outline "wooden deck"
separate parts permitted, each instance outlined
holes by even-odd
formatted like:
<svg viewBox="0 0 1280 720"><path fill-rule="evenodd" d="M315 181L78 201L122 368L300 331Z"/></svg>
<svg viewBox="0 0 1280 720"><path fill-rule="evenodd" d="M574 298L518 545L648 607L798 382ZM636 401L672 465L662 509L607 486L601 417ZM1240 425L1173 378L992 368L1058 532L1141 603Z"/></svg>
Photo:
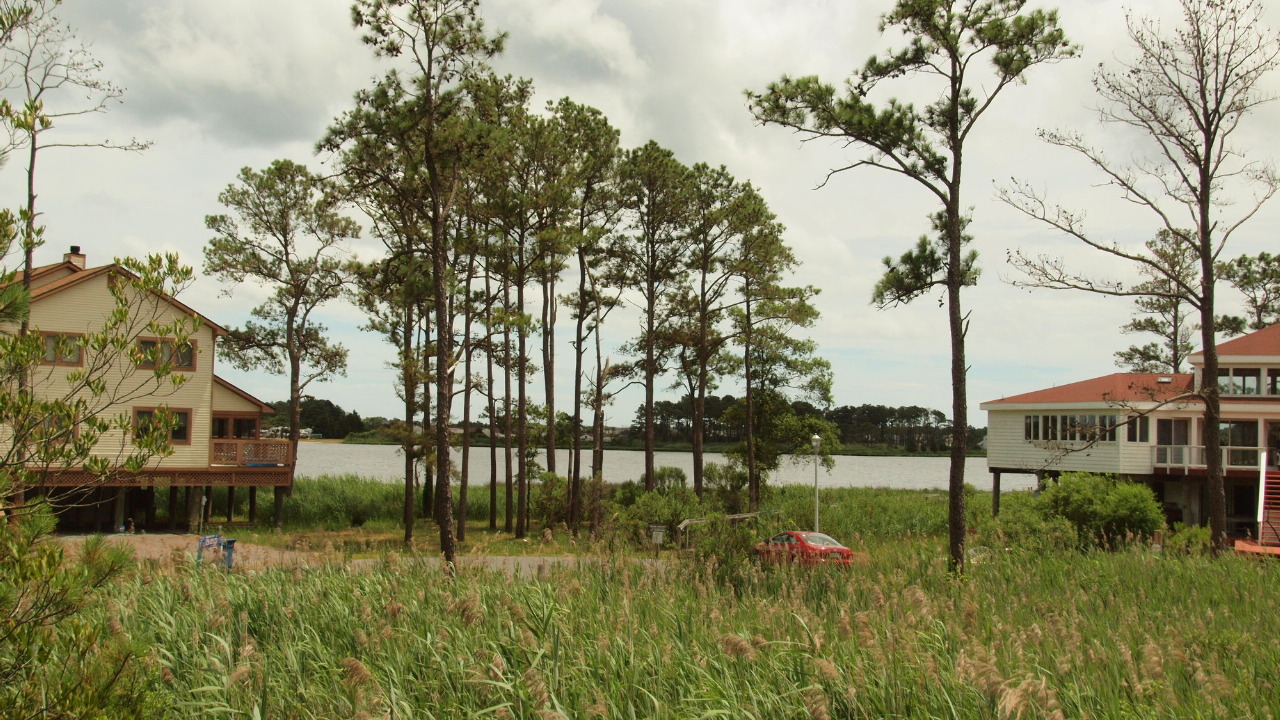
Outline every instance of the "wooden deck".
<svg viewBox="0 0 1280 720"><path fill-rule="evenodd" d="M1263 545L1253 540L1247 539L1236 539L1234 542L1234 549L1238 552L1264 558L1275 558L1280 559L1280 546L1270 545Z"/></svg>

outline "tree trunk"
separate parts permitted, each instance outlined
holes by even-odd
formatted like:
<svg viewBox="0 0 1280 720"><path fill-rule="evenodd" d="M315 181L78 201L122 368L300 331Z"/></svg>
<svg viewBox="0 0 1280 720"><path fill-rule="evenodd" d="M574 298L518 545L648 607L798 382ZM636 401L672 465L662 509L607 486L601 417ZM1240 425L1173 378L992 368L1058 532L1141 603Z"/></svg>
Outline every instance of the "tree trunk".
<svg viewBox="0 0 1280 720"><path fill-rule="evenodd" d="M760 498L760 480L756 460L754 417L754 398L752 376L752 303L750 299L750 291L747 291L747 300L744 304L745 319L744 334L744 357L745 413L745 430L748 479L749 512L754 512L758 510Z"/></svg>
<svg viewBox="0 0 1280 720"><path fill-rule="evenodd" d="M415 464L414 422L416 414L417 382L414 367L414 338L416 327L412 303L406 303L401 351L402 363L402 383L404 394L404 413L405 433L402 448L405 463L404 474L404 503L402 521L404 525L403 543L407 546L412 545L415 516L414 492L416 479Z"/></svg>
<svg viewBox="0 0 1280 720"><path fill-rule="evenodd" d="M644 382L645 395L644 404L644 435L645 473L644 484L646 492L654 490L656 479L655 456L655 416L654 411L656 378L655 361L655 342L654 333L656 321L656 289L651 282L648 289L645 322L645 351Z"/></svg>
<svg viewBox="0 0 1280 720"><path fill-rule="evenodd" d="M546 451L546 470L552 473L556 472L557 422L555 407L555 379L554 374L555 352L554 344L556 315L555 278L552 270L548 269L549 276L544 278L542 298L542 345L544 389L547 418ZM549 263L554 262L554 248L543 261Z"/></svg>
<svg viewBox="0 0 1280 720"><path fill-rule="evenodd" d="M449 426L453 390L452 376L453 325L450 310L450 301L448 264L450 244L445 236L445 230L438 210L433 234L434 244L433 253L435 324L435 368L436 384L435 411L436 499L435 516L438 524L441 552L447 564L452 567L456 559L456 545L453 503L450 488L450 441Z"/></svg>

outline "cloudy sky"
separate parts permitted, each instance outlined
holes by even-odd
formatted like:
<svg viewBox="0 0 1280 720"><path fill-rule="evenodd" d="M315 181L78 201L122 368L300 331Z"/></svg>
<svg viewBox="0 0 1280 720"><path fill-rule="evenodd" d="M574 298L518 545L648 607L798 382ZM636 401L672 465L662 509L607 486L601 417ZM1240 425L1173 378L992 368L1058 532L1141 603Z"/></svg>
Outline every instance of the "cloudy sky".
<svg viewBox="0 0 1280 720"><path fill-rule="evenodd" d="M629 148L654 139L687 163L723 164L739 179L754 182L782 222L801 265L794 282L819 287L822 318L811 334L835 370L835 404L918 405L946 410L950 407L947 325L935 296L908 307L879 311L868 303L884 255L899 255L927 230L934 201L913 183L871 168L841 174L817 189L829 168L846 165L856 156L834 144L802 143L783 129L755 125L742 94L786 75L816 74L837 84L870 55L893 45L876 28L892 0L486 0L482 8L490 28L511 33L496 70L533 79L541 101L565 96L603 110ZM330 159L312 148L330 122L352 104L352 94L383 71L351 29L347 0L114 0L65 0L63 14L104 64L104 75L127 89L122 103L106 113L54 129L61 141L148 138L155 146L141 154L94 150L51 150L41 157L37 184L48 244L37 259L52 263L71 245L81 245L93 266L115 257L173 250L198 269L209 234L203 217L222 211L215 197L244 166L260 169L284 157L321 169ZM1126 51L1123 6L1108 0L1077 0L1062 7L1061 23L1083 50L1081 58L1034 69L1027 84L1007 89L970 142L967 158L967 198L983 272L979 286L964 293L971 318L969 341L971 424L984 425L978 402L1114 372L1113 353L1138 339L1117 333L1132 309L1125 300L1015 288L1005 255L1013 249L1064 256L1076 267L1131 279L1131 269L1110 264L995 201L995 186L1013 176L1030 181L1067 206L1086 211L1090 230L1122 244L1140 245L1157 230L1151 218L1127 205L1075 156L1035 139L1037 128L1076 128L1123 157L1147 152L1136 137L1098 125L1090 79L1093 69ZM389 349L378 337L359 331L360 313L336 304L324 314L336 337L352 349L349 374L311 391L366 416L398 414ZM224 326L241 324L264 292L242 285L229 297L216 282L203 278L182 299ZM1278 154L1270 129L1280 124L1280 103L1257 112L1236 143L1252 158L1268 159ZM1275 250L1276 202L1240 232L1230 255ZM234 371L223 363L219 373L267 401L287 396L284 378ZM0 173L0 204L21 205L26 183L16 156ZM633 394L614 405L610 424L628 423L640 398ZM1169 13L1172 0L1136 0L1128 6L1136 14ZM892 95L915 100L930 97L927 84L887 85ZM351 247L363 259L377 255L377 244L365 239ZM559 407L567 404L571 378L561 374ZM1277 10L1267 20L1280 28Z"/></svg>

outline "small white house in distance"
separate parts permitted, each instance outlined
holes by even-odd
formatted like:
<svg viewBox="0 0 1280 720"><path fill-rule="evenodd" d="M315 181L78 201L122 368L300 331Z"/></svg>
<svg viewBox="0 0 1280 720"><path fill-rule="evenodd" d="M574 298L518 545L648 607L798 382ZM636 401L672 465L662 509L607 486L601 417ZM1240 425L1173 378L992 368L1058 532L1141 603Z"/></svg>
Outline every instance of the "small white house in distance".
<svg viewBox="0 0 1280 720"><path fill-rule="evenodd" d="M1191 394L1203 373L1203 353L1190 356L1191 374L1118 373L983 403L980 408L988 413L987 460L998 505L1000 478L1004 473L1033 473L1042 478L1072 471L1109 473L1149 484L1164 505L1169 522L1206 523L1204 432L1218 431L1222 446L1229 533L1256 538L1264 544L1280 544L1280 324L1218 344L1221 421L1218 428L1203 428L1203 403Z"/></svg>

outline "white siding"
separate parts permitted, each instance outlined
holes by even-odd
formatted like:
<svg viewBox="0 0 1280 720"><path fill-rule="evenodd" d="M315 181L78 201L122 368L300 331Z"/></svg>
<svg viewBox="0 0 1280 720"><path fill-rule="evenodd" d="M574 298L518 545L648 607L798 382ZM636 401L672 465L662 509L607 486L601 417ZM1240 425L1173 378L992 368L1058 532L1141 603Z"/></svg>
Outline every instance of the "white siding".
<svg viewBox="0 0 1280 720"><path fill-rule="evenodd" d="M988 410L987 467L1022 470L1032 472L1037 470L1066 471L1084 471L1104 473L1120 472L1121 442L1099 442L1088 448L1084 442L1062 441L1049 442L1025 440L1024 419L1026 415L1053 414L1053 410L1044 409L1035 411L1017 410ZM1093 409L1089 414L1115 414L1114 410ZM1075 411L1068 414L1086 414Z"/></svg>

